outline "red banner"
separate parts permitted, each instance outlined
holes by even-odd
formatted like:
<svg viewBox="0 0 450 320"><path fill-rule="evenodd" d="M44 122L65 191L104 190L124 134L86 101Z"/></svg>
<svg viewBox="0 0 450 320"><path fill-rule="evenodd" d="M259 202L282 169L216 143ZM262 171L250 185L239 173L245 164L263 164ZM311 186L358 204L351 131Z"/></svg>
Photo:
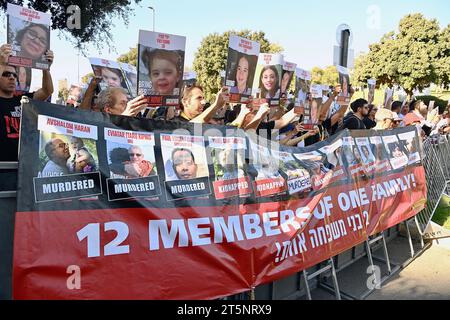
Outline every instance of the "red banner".
<svg viewBox="0 0 450 320"><path fill-rule="evenodd" d="M250 205L226 206L221 208L195 207L164 209L120 209L55 212L18 212L16 219L14 266L14 299L212 299L242 292L261 284L270 282L309 267L338 254L366 240L368 236L382 231L414 216L424 207L426 195L425 175L423 167L408 167L402 172L330 188L310 198Z"/></svg>

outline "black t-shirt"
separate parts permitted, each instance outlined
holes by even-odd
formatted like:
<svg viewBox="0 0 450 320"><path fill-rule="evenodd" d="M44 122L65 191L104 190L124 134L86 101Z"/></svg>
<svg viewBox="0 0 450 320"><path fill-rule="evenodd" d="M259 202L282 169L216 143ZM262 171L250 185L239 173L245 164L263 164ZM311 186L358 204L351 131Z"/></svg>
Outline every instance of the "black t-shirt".
<svg viewBox="0 0 450 320"><path fill-rule="evenodd" d="M181 115L175 117L170 121L182 122L187 123L185 122L189 122L191 121Z"/></svg>
<svg viewBox="0 0 450 320"><path fill-rule="evenodd" d="M326 138L325 131L323 124L318 124L319 132L313 136L311 136L305 139L305 146L310 146L322 141ZM307 131L303 132L302 131L302 135L307 133Z"/></svg>
<svg viewBox="0 0 450 320"><path fill-rule="evenodd" d="M355 130L362 130L366 129L366 127L363 121L364 120L359 119L355 114L351 113L345 117L343 123L343 127L344 129Z"/></svg>
<svg viewBox="0 0 450 320"><path fill-rule="evenodd" d="M261 122L258 127L256 131L258 136L259 135L269 140L271 140L271 135L272 131L275 127L275 121L271 121L267 122ZM264 132L265 129L267 131L265 132ZM263 130L263 131L262 133L261 130Z"/></svg>
<svg viewBox="0 0 450 320"><path fill-rule="evenodd" d="M376 125L376 121L374 121L367 117L366 116L363 120L364 123L366 127L366 129L371 129L375 127Z"/></svg>
<svg viewBox="0 0 450 320"><path fill-rule="evenodd" d="M322 122L322 124L323 128L327 131L329 136L333 136L338 130L340 121L336 122L332 127L331 122L331 118L329 118Z"/></svg>
<svg viewBox="0 0 450 320"><path fill-rule="evenodd" d="M18 149L20 125L21 109L21 97L26 96L31 99L35 93L26 93L26 94L9 98L0 98L1 121L0 125L1 129L0 134L0 144L2 151L0 154L0 161L18 161Z"/></svg>

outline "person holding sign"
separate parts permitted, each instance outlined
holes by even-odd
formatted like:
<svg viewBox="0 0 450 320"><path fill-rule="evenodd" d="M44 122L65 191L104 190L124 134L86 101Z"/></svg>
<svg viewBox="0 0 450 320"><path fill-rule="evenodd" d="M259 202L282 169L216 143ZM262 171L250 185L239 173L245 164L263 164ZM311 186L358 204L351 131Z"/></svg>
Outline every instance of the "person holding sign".
<svg viewBox="0 0 450 320"><path fill-rule="evenodd" d="M194 86L186 88L184 91L182 101L182 111L180 116L174 118L174 121L198 123L207 123L213 118L217 111L225 105L229 99L228 91L228 87L223 87L218 93L216 97L216 101L208 109L204 110L206 103L202 87L194 85Z"/></svg>
<svg viewBox="0 0 450 320"><path fill-rule="evenodd" d="M0 118L0 125L1 129L0 140L0 144L3 151L0 156L0 161L17 161L19 133L21 112L20 106L22 95L36 100L45 101L53 92L53 82L49 70L43 69L42 88L33 93L26 93L21 95L15 96L18 76L16 70L13 66L8 65L9 58L12 54L12 45L5 44L0 47L0 103L1 107ZM53 61L53 52L48 49L46 57L50 66Z"/></svg>
<svg viewBox="0 0 450 320"><path fill-rule="evenodd" d="M97 107L99 111L115 115L121 115L135 117L140 114L142 110L146 109L148 106L147 99L142 95L128 101L127 94L126 90L120 87L119 88L108 88L100 92L97 99ZM82 103L84 110L86 104ZM90 100L85 98L86 102Z"/></svg>

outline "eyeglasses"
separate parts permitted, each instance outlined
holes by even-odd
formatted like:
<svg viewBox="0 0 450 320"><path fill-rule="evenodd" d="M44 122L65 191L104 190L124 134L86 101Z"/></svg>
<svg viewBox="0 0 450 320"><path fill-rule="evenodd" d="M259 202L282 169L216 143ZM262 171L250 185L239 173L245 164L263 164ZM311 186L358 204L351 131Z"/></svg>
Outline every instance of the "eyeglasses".
<svg viewBox="0 0 450 320"><path fill-rule="evenodd" d="M3 77L10 78L8 77L12 76L16 79L18 78L17 74L14 72L6 71L5 70L2 74Z"/></svg>
<svg viewBox="0 0 450 320"><path fill-rule="evenodd" d="M143 155L139 153L129 153L130 158L131 157L136 156L136 157L140 157Z"/></svg>
<svg viewBox="0 0 450 320"><path fill-rule="evenodd" d="M39 37L37 32L33 30L29 29L26 34L29 39L31 40L35 40L37 39L42 46L46 47L48 43L46 37Z"/></svg>

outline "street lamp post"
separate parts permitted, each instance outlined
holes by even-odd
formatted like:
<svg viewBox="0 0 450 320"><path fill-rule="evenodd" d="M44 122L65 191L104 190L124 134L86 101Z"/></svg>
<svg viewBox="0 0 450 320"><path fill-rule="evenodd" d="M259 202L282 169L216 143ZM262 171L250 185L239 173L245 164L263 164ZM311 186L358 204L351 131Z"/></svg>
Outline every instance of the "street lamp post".
<svg viewBox="0 0 450 320"><path fill-rule="evenodd" d="M155 32L155 11L154 7L147 7L153 11L153 32Z"/></svg>

